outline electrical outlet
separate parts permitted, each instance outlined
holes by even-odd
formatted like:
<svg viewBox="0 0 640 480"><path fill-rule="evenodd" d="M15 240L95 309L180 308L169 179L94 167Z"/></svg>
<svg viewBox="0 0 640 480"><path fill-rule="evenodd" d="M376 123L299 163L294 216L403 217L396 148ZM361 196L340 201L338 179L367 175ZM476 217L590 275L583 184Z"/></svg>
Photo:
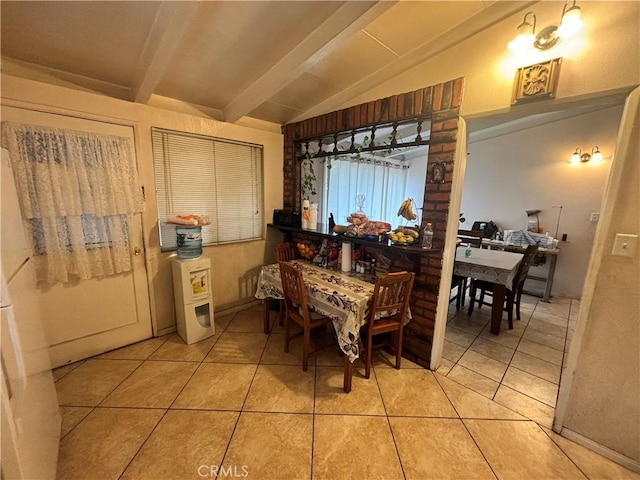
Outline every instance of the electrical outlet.
<svg viewBox="0 0 640 480"><path fill-rule="evenodd" d="M593 223L597 223L599 220L599 212L592 212L590 216L590 221Z"/></svg>
<svg viewBox="0 0 640 480"><path fill-rule="evenodd" d="M634 257L638 241L638 235L624 234L617 233L615 239L613 248L611 254L615 256Z"/></svg>

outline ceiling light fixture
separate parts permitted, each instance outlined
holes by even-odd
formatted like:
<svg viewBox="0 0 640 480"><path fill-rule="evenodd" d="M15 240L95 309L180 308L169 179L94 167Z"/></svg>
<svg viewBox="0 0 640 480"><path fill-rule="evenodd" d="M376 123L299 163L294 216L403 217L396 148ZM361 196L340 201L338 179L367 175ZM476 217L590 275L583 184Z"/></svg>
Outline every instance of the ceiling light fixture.
<svg viewBox="0 0 640 480"><path fill-rule="evenodd" d="M575 164L588 162L592 160L596 163L600 162L603 158L598 146L594 146L591 151L591 153L586 152L582 153L581 149L578 147L572 155L571 154L570 163Z"/></svg>
<svg viewBox="0 0 640 480"><path fill-rule="evenodd" d="M516 36L508 45L509 50L515 53L520 53L529 50L532 46L539 50L546 50L555 46L561 39L565 39L571 37L581 29L583 25L580 7L576 5L576 1L573 0L572 5L567 9L568 1L564 3L560 25L551 25L544 27L536 36L536 17L535 13L531 11L526 13L521 24L517 28Z"/></svg>

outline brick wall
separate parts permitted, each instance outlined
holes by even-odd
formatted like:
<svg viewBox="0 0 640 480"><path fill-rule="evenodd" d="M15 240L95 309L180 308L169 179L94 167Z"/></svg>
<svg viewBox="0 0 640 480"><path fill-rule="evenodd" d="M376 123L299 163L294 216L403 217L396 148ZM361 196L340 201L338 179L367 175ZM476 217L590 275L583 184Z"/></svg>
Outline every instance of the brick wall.
<svg viewBox="0 0 640 480"><path fill-rule="evenodd" d="M444 83L358 105L295 123L283 126L284 142L284 188L283 199L284 209L301 210L300 162L295 158L295 142L375 124L397 121L418 117L431 118L431 130L422 220L422 229L428 221L434 225L434 247L437 251L423 256L415 265L416 280L411 301L412 320L405 329L403 356L425 366L429 365L442 265L442 251L449 208L459 118L464 82L463 77ZM430 183L433 163L445 163L445 183Z"/></svg>

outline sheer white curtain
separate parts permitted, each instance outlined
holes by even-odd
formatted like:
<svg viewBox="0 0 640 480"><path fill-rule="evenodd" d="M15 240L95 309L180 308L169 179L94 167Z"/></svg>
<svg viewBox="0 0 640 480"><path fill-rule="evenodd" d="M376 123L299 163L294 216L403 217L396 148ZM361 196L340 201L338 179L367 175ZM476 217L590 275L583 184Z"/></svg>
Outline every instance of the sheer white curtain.
<svg viewBox="0 0 640 480"><path fill-rule="evenodd" d="M370 220L384 221L392 224L397 221L397 209L404 198L408 168L397 161L375 160L369 157L351 158L347 156L332 160L331 167L325 176L325 188L328 212L333 213L336 223L341 224L346 223L346 217L351 213L357 211L356 196L365 195L363 210Z"/></svg>
<svg viewBox="0 0 640 480"><path fill-rule="evenodd" d="M3 122L2 127L3 146L9 150L20 204L28 235L32 239L33 260L36 265L39 281L47 283L64 282L116 274L132 270L129 224L134 213L142 211L143 201L131 144L128 138Z"/></svg>

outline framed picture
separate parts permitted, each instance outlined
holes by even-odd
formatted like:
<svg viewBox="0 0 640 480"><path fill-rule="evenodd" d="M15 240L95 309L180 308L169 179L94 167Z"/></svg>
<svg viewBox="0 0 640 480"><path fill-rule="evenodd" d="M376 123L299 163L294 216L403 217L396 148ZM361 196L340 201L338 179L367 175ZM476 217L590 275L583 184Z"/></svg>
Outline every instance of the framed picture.
<svg viewBox="0 0 640 480"><path fill-rule="evenodd" d="M440 163L434 163L432 168L431 183L444 183L445 179L446 165L447 164L439 162Z"/></svg>
<svg viewBox="0 0 640 480"><path fill-rule="evenodd" d="M557 58L548 61L524 67L519 68L516 73L512 97L512 105L548 98L555 98L562 58Z"/></svg>

